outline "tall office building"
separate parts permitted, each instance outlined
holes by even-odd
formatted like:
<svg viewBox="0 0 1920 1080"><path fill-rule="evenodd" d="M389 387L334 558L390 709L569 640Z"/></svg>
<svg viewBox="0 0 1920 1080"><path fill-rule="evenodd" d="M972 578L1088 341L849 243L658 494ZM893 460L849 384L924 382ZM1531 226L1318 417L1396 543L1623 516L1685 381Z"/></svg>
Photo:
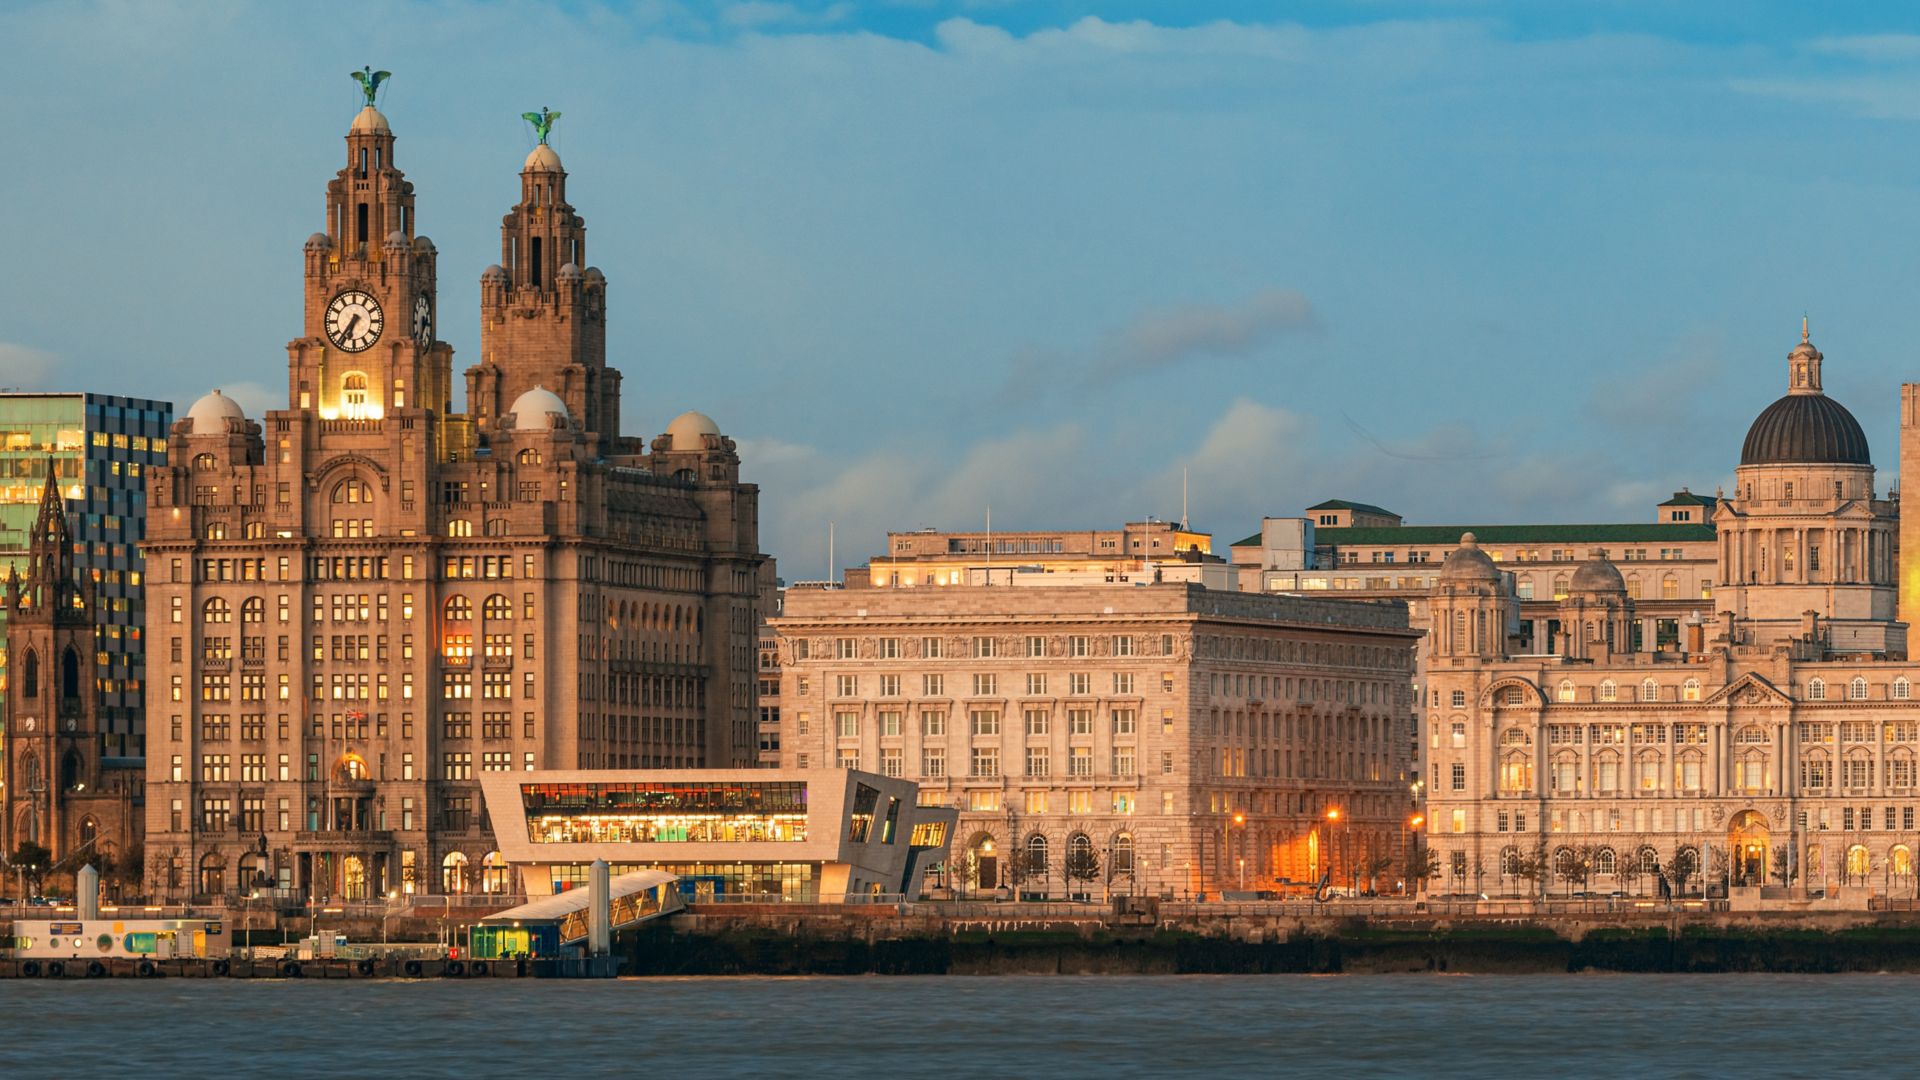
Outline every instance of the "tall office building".
<svg viewBox="0 0 1920 1080"><path fill-rule="evenodd" d="M685 412L650 443L621 434L620 374L607 364L608 279L587 263L585 222L567 201L567 172L544 141L526 159L501 231L502 261L481 273L480 362L466 371L467 413L453 412L452 347L437 336L437 250L416 228L414 189L395 165L396 136L372 105L351 121L343 167L325 187L325 229L304 244L305 325L288 345L288 404L256 421L217 391L194 403L151 482L149 637L154 658L149 709L148 866L154 894L220 896L267 881L314 897L365 898L390 890L455 892L483 886L497 859L475 778L488 770L731 767L753 763L758 578L757 488L740 483L736 447L707 416Z"/></svg>
<svg viewBox="0 0 1920 1080"><path fill-rule="evenodd" d="M39 513L50 464L57 481L70 534L75 572L93 585L99 602L94 615L96 641L90 671L96 685L98 753L108 757L137 757L143 752L144 624L141 541L145 533L145 470L165 460L172 404L104 394L0 392L0 573L26 573L30 530ZM7 651L0 647L0 691L8 675Z"/></svg>

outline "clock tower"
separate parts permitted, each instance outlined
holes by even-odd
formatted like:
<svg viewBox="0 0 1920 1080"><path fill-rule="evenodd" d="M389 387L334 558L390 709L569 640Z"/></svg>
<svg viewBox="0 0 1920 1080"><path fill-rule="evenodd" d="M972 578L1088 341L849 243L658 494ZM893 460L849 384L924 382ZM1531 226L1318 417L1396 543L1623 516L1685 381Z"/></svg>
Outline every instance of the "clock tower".
<svg viewBox="0 0 1920 1080"><path fill-rule="evenodd" d="M437 340L436 250L429 239L416 234L414 189L394 163L395 138L384 115L370 103L355 117L346 136L347 162L326 188L326 231L313 234L304 245L305 334L289 343L289 408L317 413L322 420L376 420L401 410L424 409L443 417L451 411L451 347Z"/></svg>

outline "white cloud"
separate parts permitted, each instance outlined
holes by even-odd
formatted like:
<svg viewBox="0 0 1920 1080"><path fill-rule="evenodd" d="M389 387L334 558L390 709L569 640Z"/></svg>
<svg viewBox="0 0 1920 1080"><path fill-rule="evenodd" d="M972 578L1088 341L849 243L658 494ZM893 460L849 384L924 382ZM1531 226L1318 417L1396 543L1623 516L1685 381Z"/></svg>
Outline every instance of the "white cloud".
<svg viewBox="0 0 1920 1080"><path fill-rule="evenodd" d="M33 390L52 389L51 380L60 358L53 353L13 343L0 342L0 388Z"/></svg>
<svg viewBox="0 0 1920 1080"><path fill-rule="evenodd" d="M1012 397L1073 382L1104 384L1202 359L1244 356L1258 351L1282 335L1319 329L1320 321L1309 298L1294 290L1269 286L1232 303L1191 303L1144 310L1121 329L1107 333L1098 343L1078 351L1060 353L1027 348L1015 357L1003 396Z"/></svg>

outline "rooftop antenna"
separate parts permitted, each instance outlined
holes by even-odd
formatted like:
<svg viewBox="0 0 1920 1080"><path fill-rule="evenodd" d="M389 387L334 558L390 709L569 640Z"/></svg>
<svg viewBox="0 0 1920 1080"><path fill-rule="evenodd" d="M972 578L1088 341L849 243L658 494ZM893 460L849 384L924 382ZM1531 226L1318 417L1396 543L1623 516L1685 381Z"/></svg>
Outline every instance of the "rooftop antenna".
<svg viewBox="0 0 1920 1080"><path fill-rule="evenodd" d="M835 550L835 523L829 520L829 542L827 580L830 586L834 580Z"/></svg>
<svg viewBox="0 0 1920 1080"><path fill-rule="evenodd" d="M986 508L986 577L985 584L990 586L992 582L993 545L992 536L991 508L989 503Z"/></svg>
<svg viewBox="0 0 1920 1080"><path fill-rule="evenodd" d="M1189 471L1188 467L1183 467L1182 482L1182 514L1180 526L1182 532L1189 531L1188 498L1188 477Z"/></svg>

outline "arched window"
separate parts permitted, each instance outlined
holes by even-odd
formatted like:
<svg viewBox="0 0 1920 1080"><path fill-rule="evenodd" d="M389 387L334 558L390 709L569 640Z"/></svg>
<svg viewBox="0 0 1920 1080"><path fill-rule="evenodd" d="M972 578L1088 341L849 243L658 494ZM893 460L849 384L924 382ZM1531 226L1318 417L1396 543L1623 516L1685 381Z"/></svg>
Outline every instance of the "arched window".
<svg viewBox="0 0 1920 1080"><path fill-rule="evenodd" d="M366 761L357 753L348 753L339 758L334 768L334 782L365 781L371 779L370 770Z"/></svg>
<svg viewBox="0 0 1920 1080"><path fill-rule="evenodd" d="M457 595L448 598L445 604L444 615L446 621L470 621L473 617L473 605L467 597Z"/></svg>
<svg viewBox="0 0 1920 1080"><path fill-rule="evenodd" d="M217 461L214 455L207 453L202 453L195 456L193 460L193 468L197 471L213 471L217 466Z"/></svg>
<svg viewBox="0 0 1920 1080"><path fill-rule="evenodd" d="M1908 700L1910 696L1910 682L1906 677L1902 676L1895 679L1892 685L1892 699L1897 700Z"/></svg>
<svg viewBox="0 0 1920 1080"><path fill-rule="evenodd" d="M1113 875L1133 875L1135 871L1135 851L1134 840L1130 833L1123 832L1114 837L1111 854L1111 871Z"/></svg>
<svg viewBox="0 0 1920 1080"><path fill-rule="evenodd" d="M351 418L366 417L369 392L368 378L363 372L349 372L342 379L341 407L343 415Z"/></svg>
<svg viewBox="0 0 1920 1080"><path fill-rule="evenodd" d="M1689 678L1683 683L1682 692L1682 701L1699 701L1701 697L1701 686L1698 680L1693 678Z"/></svg>
<svg viewBox="0 0 1920 1080"><path fill-rule="evenodd" d="M473 533L472 521L457 519L448 522L448 536L453 537L471 537Z"/></svg>
<svg viewBox="0 0 1920 1080"><path fill-rule="evenodd" d="M481 886L484 893L491 894L502 894L510 892L511 870L504 856L497 850L489 853L483 857Z"/></svg>
<svg viewBox="0 0 1920 1080"><path fill-rule="evenodd" d="M1637 575L1629 575L1626 579L1625 585L1628 598L1636 600L1641 599L1641 582Z"/></svg>
<svg viewBox="0 0 1920 1080"><path fill-rule="evenodd" d="M1641 874L1650 876L1659 873L1659 863L1657 850L1650 846L1642 846L1637 854Z"/></svg>
<svg viewBox="0 0 1920 1080"><path fill-rule="evenodd" d="M1083 833L1074 833L1068 840L1066 867L1070 893L1075 891L1075 882L1084 883L1096 879L1099 873L1099 862L1090 838Z"/></svg>
<svg viewBox="0 0 1920 1080"><path fill-rule="evenodd" d="M1553 873L1562 880L1570 879L1575 869L1575 855L1570 847L1560 847L1553 853Z"/></svg>
<svg viewBox="0 0 1920 1080"><path fill-rule="evenodd" d="M1641 683L1640 700L1644 702L1650 702L1657 701L1659 696L1659 685L1653 678L1648 678Z"/></svg>
<svg viewBox="0 0 1920 1080"><path fill-rule="evenodd" d="M88 847L96 843L99 837L99 829L97 820L89 815L82 820L79 829L79 846L83 848Z"/></svg>
<svg viewBox="0 0 1920 1080"><path fill-rule="evenodd" d="M1573 702L1575 698L1575 687L1573 682L1569 680L1563 680L1557 686L1557 700L1561 702Z"/></svg>
<svg viewBox="0 0 1920 1080"><path fill-rule="evenodd" d="M1521 858L1517 849L1511 846L1502 849L1499 855L1498 865L1501 876L1506 877L1519 876Z"/></svg>
<svg viewBox="0 0 1920 1080"><path fill-rule="evenodd" d="M203 624L226 624L232 622L232 610L228 601L220 597L214 597L207 600L203 606Z"/></svg>
<svg viewBox="0 0 1920 1080"><path fill-rule="evenodd" d="M368 876L365 860L359 854L346 854L342 860L342 898L349 901L365 901L368 897Z"/></svg>
<svg viewBox="0 0 1920 1080"><path fill-rule="evenodd" d="M1616 854L1610 847L1601 847L1595 856L1594 869L1597 874L1604 876L1613 876L1616 872Z"/></svg>
<svg viewBox="0 0 1920 1080"><path fill-rule="evenodd" d="M78 652L70 646L63 651L61 662L61 691L63 699L72 700L80 697L81 690L80 661Z"/></svg>
<svg viewBox="0 0 1920 1080"><path fill-rule="evenodd" d="M1553 581L1553 600L1558 601L1566 599L1568 592L1568 578L1564 576L1556 576Z"/></svg>
<svg viewBox="0 0 1920 1080"><path fill-rule="evenodd" d="M357 477L348 477L335 485L331 494L331 502L336 505L369 504L374 501L371 486L365 481Z"/></svg>
<svg viewBox="0 0 1920 1080"><path fill-rule="evenodd" d="M483 604L482 612L484 619L491 621L496 620L505 620L511 618L512 612L511 603L505 595L496 593L486 597Z"/></svg>
<svg viewBox="0 0 1920 1080"><path fill-rule="evenodd" d="M1049 869L1049 847L1047 839L1043 834L1035 833L1026 840L1026 853L1025 871L1029 877L1046 877Z"/></svg>
<svg viewBox="0 0 1920 1080"><path fill-rule="evenodd" d="M1617 684L1609 678L1601 683L1599 689L1599 700L1603 702L1613 702L1617 700Z"/></svg>
<svg viewBox="0 0 1920 1080"><path fill-rule="evenodd" d="M60 774L60 787L66 791L75 791L82 787L82 763L78 754L70 752L62 758Z"/></svg>
<svg viewBox="0 0 1920 1080"><path fill-rule="evenodd" d="M543 463L543 457L539 449L529 447L518 451L517 460L520 465L538 465Z"/></svg>
<svg viewBox="0 0 1920 1080"><path fill-rule="evenodd" d="M264 623L265 606L263 597L252 597L243 601L241 608L241 619L243 623Z"/></svg>
<svg viewBox="0 0 1920 1080"><path fill-rule="evenodd" d="M227 540L227 525L223 522L208 522L204 529L206 540Z"/></svg>
<svg viewBox="0 0 1920 1080"><path fill-rule="evenodd" d="M36 649L28 648L26 652L23 664L22 686L24 697L35 698L39 696L39 660Z"/></svg>
<svg viewBox="0 0 1920 1080"><path fill-rule="evenodd" d="M1905 844L1893 846L1889 853L1889 857L1892 873L1897 877L1911 877L1914 872L1914 866L1912 852Z"/></svg>
<svg viewBox="0 0 1920 1080"><path fill-rule="evenodd" d="M1866 877L1871 871L1870 858L1867 848L1863 845L1850 845L1847 850L1845 865L1849 879L1858 879Z"/></svg>
<svg viewBox="0 0 1920 1080"><path fill-rule="evenodd" d="M1661 581L1662 599L1671 600L1679 598L1679 590L1677 577L1672 574L1666 574Z"/></svg>
<svg viewBox="0 0 1920 1080"><path fill-rule="evenodd" d="M450 894L464 894L468 888L467 871L470 860L464 853L457 851L447 853L442 862L442 892Z"/></svg>
<svg viewBox="0 0 1920 1080"><path fill-rule="evenodd" d="M1848 700L1865 700L1867 696L1867 682L1864 677L1856 676L1848 683Z"/></svg>
<svg viewBox="0 0 1920 1080"><path fill-rule="evenodd" d="M199 867L198 894L205 896L220 896L226 893L224 862L220 854L209 852L202 857Z"/></svg>
<svg viewBox="0 0 1920 1080"><path fill-rule="evenodd" d="M1814 701L1826 700L1826 687L1823 679L1817 677L1810 680L1807 686L1807 699Z"/></svg>

